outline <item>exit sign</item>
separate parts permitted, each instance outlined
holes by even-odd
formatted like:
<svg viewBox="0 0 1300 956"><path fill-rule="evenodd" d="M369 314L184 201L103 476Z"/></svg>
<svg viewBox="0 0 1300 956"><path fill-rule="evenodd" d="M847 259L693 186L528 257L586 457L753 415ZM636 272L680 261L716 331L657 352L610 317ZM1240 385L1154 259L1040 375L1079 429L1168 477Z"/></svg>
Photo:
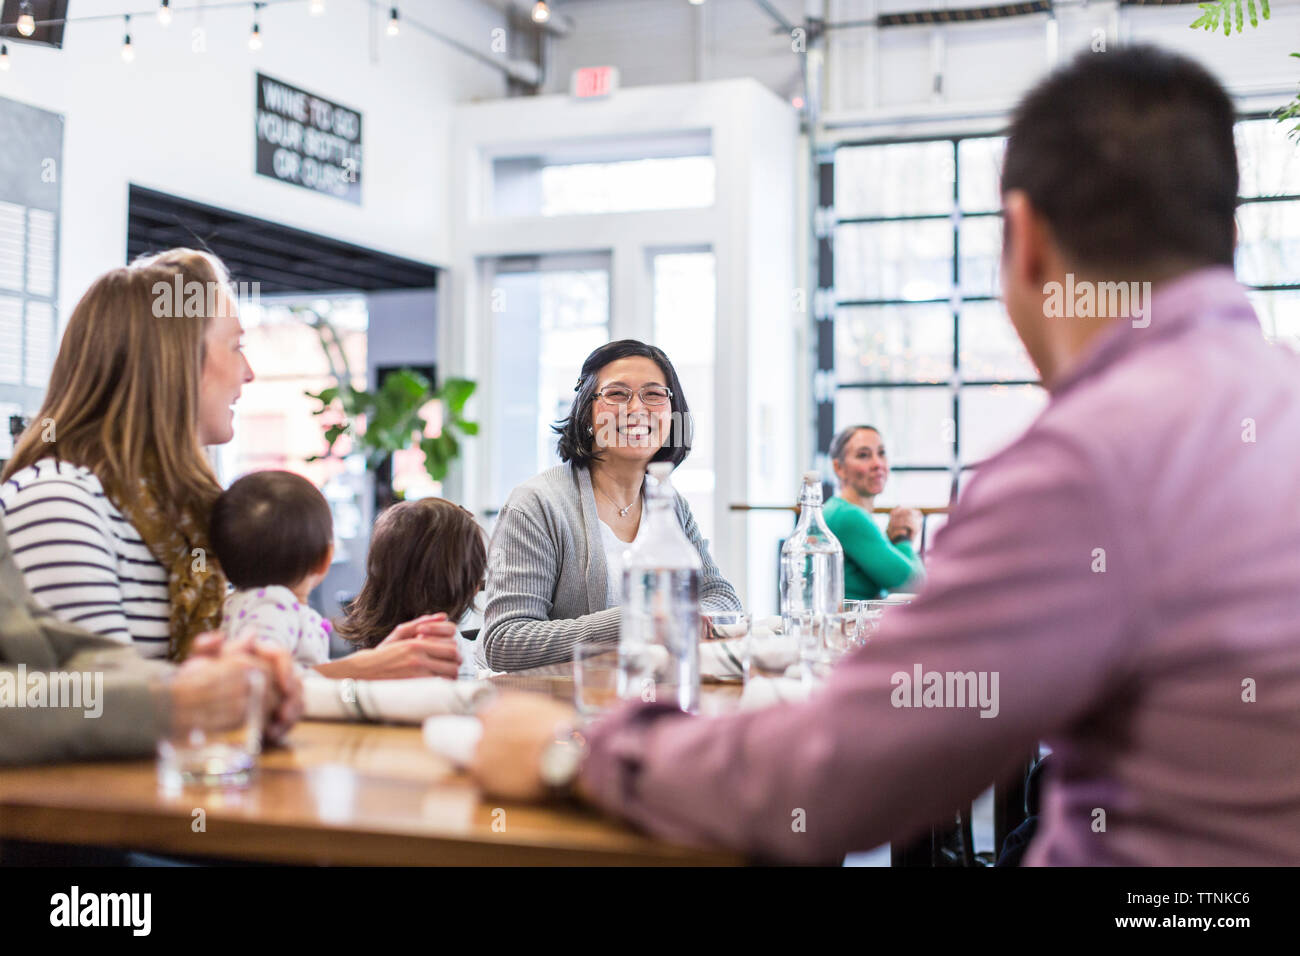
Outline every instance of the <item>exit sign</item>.
<svg viewBox="0 0 1300 956"><path fill-rule="evenodd" d="M577 98L596 98L608 96L617 89L619 75L617 67L610 66L580 68L574 71L571 78L571 94Z"/></svg>

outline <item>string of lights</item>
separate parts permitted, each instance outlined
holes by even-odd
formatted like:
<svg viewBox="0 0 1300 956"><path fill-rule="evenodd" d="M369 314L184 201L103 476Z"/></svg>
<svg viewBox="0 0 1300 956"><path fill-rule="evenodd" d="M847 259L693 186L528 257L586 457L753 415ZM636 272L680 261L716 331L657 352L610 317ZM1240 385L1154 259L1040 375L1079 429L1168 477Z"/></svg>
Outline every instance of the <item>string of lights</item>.
<svg viewBox="0 0 1300 956"><path fill-rule="evenodd" d="M75 24L121 19L125 26L121 57L128 64L134 61L136 53L130 27L132 18L154 16L163 28L169 27L178 13L202 15L212 11L251 10L252 20L247 47L254 52L261 50L264 44L260 15L264 8L306 3L310 15L317 18L326 12L326 0L231 0L197 3L187 7L175 6L172 0L158 0L153 8L119 12L36 20L28 1L21 4L19 15L13 24L0 24L0 73L11 69L11 58L7 44L2 42L6 35L16 34L23 39L33 37L38 30ZM398 3L390 6L385 33L390 37L399 36L401 19ZM426 26L424 32L474 56L474 51Z"/></svg>

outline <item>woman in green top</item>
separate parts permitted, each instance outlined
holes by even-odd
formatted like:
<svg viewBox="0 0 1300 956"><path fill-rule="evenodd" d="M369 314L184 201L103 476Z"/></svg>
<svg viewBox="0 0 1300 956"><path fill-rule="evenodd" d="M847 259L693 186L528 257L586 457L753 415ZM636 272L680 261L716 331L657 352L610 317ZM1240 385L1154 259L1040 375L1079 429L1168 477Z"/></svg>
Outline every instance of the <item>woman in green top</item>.
<svg viewBox="0 0 1300 956"><path fill-rule="evenodd" d="M886 531L882 533L872 516L875 497L882 492L889 473L882 436L872 425L855 425L842 430L833 440L830 453L841 491L824 506L825 521L844 549L845 597L849 599L876 599L893 590L913 590L920 585L924 572L915 548L922 516L915 509L897 507L891 513Z"/></svg>

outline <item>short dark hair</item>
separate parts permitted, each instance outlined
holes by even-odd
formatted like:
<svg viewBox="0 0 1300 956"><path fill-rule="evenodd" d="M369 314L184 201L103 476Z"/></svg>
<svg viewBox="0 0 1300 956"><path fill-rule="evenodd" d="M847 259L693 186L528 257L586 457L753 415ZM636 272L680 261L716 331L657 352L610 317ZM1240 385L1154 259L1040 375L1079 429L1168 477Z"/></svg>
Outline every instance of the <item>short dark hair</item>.
<svg viewBox="0 0 1300 956"><path fill-rule="evenodd" d="M670 405L672 417L669 439L653 456L652 461L669 461L675 467L685 460L691 449L693 430L688 404L675 368L663 350L637 340L625 339L605 344L593 351L584 361L575 389L576 395L567 417L551 426L558 435L557 451L561 461L588 468L599 456L593 434L589 429L600 369L617 360L630 357L648 358L656 363L666 379L664 383L671 391Z"/></svg>
<svg viewBox="0 0 1300 956"><path fill-rule="evenodd" d="M879 429L872 425L866 424L848 426L839 431L834 437L829 447L829 456L832 461L842 461L845 449L852 438L860 430L870 430L880 434Z"/></svg>
<svg viewBox="0 0 1300 956"><path fill-rule="evenodd" d="M366 567L366 578L360 594L346 609L346 618L338 625L338 634L362 649L377 646L397 625L427 614L445 612L452 623L461 620L485 582L487 555L484 532L469 511L443 498L426 498L396 503L382 513L374 526Z"/></svg>
<svg viewBox="0 0 1300 956"><path fill-rule="evenodd" d="M1173 266L1181 269L1213 264L1232 266L1235 241L1234 218L1238 187L1233 104L1221 85L1205 68L1185 57L1150 46L1134 46L1103 53L1085 52L1038 84L1016 108L1005 154L1001 191L1022 190L1050 225L1065 254L1084 266L1104 268Z"/></svg>
<svg viewBox="0 0 1300 956"><path fill-rule="evenodd" d="M237 480L216 499L210 517L210 540L214 552L229 581L238 589L277 585L291 587L297 584L323 562L333 542L332 516L327 501L309 480L288 471L268 470L250 473Z"/></svg>

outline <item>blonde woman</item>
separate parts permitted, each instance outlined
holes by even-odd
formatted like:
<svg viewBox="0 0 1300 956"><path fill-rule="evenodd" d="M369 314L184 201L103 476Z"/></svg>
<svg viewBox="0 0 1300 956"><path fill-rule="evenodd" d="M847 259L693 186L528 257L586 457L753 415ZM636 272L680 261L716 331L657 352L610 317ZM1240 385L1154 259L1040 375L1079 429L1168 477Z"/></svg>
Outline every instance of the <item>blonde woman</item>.
<svg viewBox="0 0 1300 956"><path fill-rule="evenodd" d="M43 406L19 442L0 483L0 513L25 581L35 598L62 619L136 648L144 657L185 659L198 634L218 628L228 584L210 547L207 530L212 506L221 489L202 449L233 438L233 406L253 374L241 348L242 329L226 269L214 255L177 248L106 273L94 282L72 313L56 359ZM414 676L438 671L414 647L387 647L356 663L356 677ZM429 621L417 634L449 645L447 668L455 676L455 625Z"/></svg>

